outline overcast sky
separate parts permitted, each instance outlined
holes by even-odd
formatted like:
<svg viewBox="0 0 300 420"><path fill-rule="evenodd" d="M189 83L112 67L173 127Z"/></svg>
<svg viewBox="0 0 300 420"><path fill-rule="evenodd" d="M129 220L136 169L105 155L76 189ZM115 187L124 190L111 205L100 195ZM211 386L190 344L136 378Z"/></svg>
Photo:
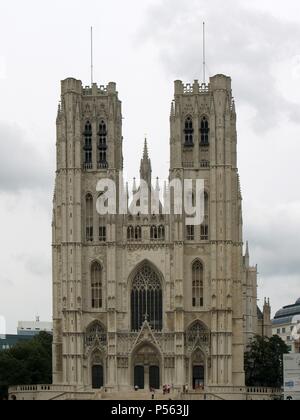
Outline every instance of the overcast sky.
<svg viewBox="0 0 300 420"><path fill-rule="evenodd" d="M137 176L144 136L147 132L154 175L166 178L169 164L169 113L175 79L191 82L202 77L202 20L207 23L207 68L209 75L224 73L232 77L238 115L239 166L244 200L244 237L250 241L251 262L259 266L259 291L260 305L264 296L270 297L273 311L300 298L300 198L299 178L300 166L300 1L256 0L249 2L238 0L109 0L10 0L0 1L0 284L0 313L7 319L8 332L15 332L17 320L33 320L38 313L43 321L51 319L51 221L55 155L55 121L60 92L60 80L70 76L81 79L86 86L90 83L89 28L93 24L95 37L95 80L102 85L115 80L123 105L124 154L128 177Z"/></svg>

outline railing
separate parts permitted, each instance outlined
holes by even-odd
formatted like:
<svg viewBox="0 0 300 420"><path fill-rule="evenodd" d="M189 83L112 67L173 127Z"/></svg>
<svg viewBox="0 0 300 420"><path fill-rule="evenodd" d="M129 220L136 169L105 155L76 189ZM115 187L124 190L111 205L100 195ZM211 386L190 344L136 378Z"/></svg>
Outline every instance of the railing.
<svg viewBox="0 0 300 420"><path fill-rule="evenodd" d="M247 393L250 394L278 394L282 393L282 389L276 388L258 387L250 387L248 388L247 389Z"/></svg>
<svg viewBox="0 0 300 420"><path fill-rule="evenodd" d="M106 162L98 162L97 164L97 168L100 169L108 169L108 163Z"/></svg>
<svg viewBox="0 0 300 420"><path fill-rule="evenodd" d="M74 387L66 385L19 385L21 386L10 387L9 391L11 392L9 393L28 392L43 392L47 391L52 392L72 392L74 389Z"/></svg>
<svg viewBox="0 0 300 420"><path fill-rule="evenodd" d="M193 168L194 167L194 163L192 162L183 162L183 167L186 168Z"/></svg>
<svg viewBox="0 0 300 420"><path fill-rule="evenodd" d="M86 170L92 170L93 168L93 164L91 163L86 163L83 165L83 169Z"/></svg>
<svg viewBox="0 0 300 420"><path fill-rule="evenodd" d="M208 161L201 161L200 164L200 168L209 168L210 166L210 162Z"/></svg>

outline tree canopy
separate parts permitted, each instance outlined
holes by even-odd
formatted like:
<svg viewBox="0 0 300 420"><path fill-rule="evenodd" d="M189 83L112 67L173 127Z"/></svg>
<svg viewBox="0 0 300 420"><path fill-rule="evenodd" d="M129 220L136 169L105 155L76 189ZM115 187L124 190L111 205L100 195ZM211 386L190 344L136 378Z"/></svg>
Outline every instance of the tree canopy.
<svg viewBox="0 0 300 420"><path fill-rule="evenodd" d="M10 386L21 385L52 384L52 336L46 332L42 332L37 336L33 337L33 339L28 341L22 341L10 349L6 350L0 352L0 397L5 397Z"/></svg>
<svg viewBox="0 0 300 420"><path fill-rule="evenodd" d="M289 349L282 339L278 336L274 336L270 338L257 336L248 347L245 357L246 385L249 386L259 386L277 388L283 387L283 355L289 353Z"/></svg>

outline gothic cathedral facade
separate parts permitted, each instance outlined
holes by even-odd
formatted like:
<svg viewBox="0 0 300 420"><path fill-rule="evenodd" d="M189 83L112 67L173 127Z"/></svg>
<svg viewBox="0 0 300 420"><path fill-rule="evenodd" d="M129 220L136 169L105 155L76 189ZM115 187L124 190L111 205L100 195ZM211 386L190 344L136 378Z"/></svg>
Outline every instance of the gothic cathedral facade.
<svg viewBox="0 0 300 420"><path fill-rule="evenodd" d="M119 191L123 163L122 110L115 85L83 87L81 81L69 79L62 81L62 93L57 120L57 165L54 200L53 225L53 296L54 308L53 383L88 390L104 389L111 391L158 388L167 383L179 389L187 385L189 389L226 390L230 393L246 387L243 361L245 348L250 339L260 331L268 336L270 323L270 308L266 301L263 314L257 310L257 269L249 265L249 251L243 252L243 237L242 200L237 164L237 146L236 113L229 76L217 75L211 78L208 85L201 85L196 81L191 85L185 85L180 81L175 81L175 97L172 103L170 119L170 168L169 179L205 179L205 218L200 226L186 226L184 215L166 214L115 214L100 216L95 209L99 192L95 191L98 180L106 178L114 181ZM141 164L141 179L151 183L151 162L146 143ZM117 192L117 202L122 199Z"/></svg>

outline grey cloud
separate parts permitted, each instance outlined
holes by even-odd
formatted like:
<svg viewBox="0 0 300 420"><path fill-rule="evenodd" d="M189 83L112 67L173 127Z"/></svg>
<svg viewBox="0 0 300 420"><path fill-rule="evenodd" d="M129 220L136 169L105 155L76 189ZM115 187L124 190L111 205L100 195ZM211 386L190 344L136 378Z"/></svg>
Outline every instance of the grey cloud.
<svg viewBox="0 0 300 420"><path fill-rule="evenodd" d="M19 191L37 189L50 190L52 182L52 155L48 163L31 144L27 143L25 133L16 125L4 123L0 123L0 192L11 192L15 193Z"/></svg>
<svg viewBox="0 0 300 420"><path fill-rule="evenodd" d="M281 276L283 280L291 276L296 276L299 280L299 295L300 293L300 251L299 247L300 229L300 202L293 205L289 205L279 208L274 207L269 209L269 214L262 208L257 208L255 214L258 216L253 220L250 214L247 215L246 228L246 238L249 240L251 252L251 259L253 263L258 263L258 268L263 278Z"/></svg>
<svg viewBox="0 0 300 420"><path fill-rule="evenodd" d="M188 2L177 0L162 0L159 5L152 6L149 10L147 19L138 34L137 41L140 45L147 40L153 43L158 51L159 57L167 72L176 78L181 77L191 80L197 75L202 76L202 20L207 21L207 59L209 74L224 73L232 76L234 84L234 93L239 100L246 103L255 109L257 116L254 127L260 130L269 128L275 124L280 114L285 113L290 119L299 123L300 119L299 105L286 100L277 87L275 74L273 70L275 65L293 57L300 48L300 28L298 24L280 20L264 12L253 10L242 6L239 2L215 0L208 2L201 0L192 0ZM291 74L295 69L289 69L285 70Z"/></svg>
<svg viewBox="0 0 300 420"><path fill-rule="evenodd" d="M50 255L44 256L46 255L27 255L23 254L17 256L17 260L23 264L26 271L32 275L41 279L45 278L48 279L51 275L51 260Z"/></svg>

